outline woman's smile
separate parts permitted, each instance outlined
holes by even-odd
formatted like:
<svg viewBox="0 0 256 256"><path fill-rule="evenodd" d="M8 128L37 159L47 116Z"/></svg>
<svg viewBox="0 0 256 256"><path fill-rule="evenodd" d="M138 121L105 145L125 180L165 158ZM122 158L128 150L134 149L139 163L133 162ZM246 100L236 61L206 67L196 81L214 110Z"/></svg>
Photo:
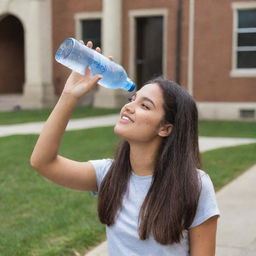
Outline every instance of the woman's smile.
<svg viewBox="0 0 256 256"><path fill-rule="evenodd" d="M120 120L119 119L120 123L126 124L128 123L132 123L135 121L125 112L123 113L122 114Z"/></svg>

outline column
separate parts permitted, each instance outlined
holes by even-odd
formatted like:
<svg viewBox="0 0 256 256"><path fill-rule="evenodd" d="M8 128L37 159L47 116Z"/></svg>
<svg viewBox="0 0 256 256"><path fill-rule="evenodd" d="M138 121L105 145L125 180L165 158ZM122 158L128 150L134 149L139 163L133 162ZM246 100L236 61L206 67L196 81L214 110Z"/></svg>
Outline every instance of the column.
<svg viewBox="0 0 256 256"><path fill-rule="evenodd" d="M52 57L53 53L52 50L51 7L51 0L31 0L27 1L28 15L26 22L25 47L25 69L26 79L24 87L23 102L22 106L25 108L42 108L51 106L55 101L55 96L52 81Z"/></svg>
<svg viewBox="0 0 256 256"><path fill-rule="evenodd" d="M113 56L115 61L120 64L122 64L121 56L122 54L122 0L103 0L102 21L102 48L104 56ZM119 89L116 90L112 89L107 89L103 87L99 86L99 89L95 95L94 102L94 107L116 108L121 107L126 100L128 94L124 91Z"/></svg>

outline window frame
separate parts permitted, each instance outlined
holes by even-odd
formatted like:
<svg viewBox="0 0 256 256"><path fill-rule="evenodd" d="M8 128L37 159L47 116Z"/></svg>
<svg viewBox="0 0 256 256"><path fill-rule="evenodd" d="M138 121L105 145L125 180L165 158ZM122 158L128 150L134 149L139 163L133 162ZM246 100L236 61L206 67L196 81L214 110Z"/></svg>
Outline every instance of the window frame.
<svg viewBox="0 0 256 256"><path fill-rule="evenodd" d="M238 33L242 33L248 31L249 28L238 28L238 12L241 10L245 10L256 9L256 1L253 2L236 2L232 3L233 15L233 35L232 56L232 69L230 73L231 78L232 77L256 77L256 67L254 68L238 68L237 65L237 58L238 40ZM249 48L255 48L255 52L256 50L256 46L248 47ZM256 33L256 29L252 28L249 29L250 30L255 30Z"/></svg>
<svg viewBox="0 0 256 256"><path fill-rule="evenodd" d="M74 15L75 23L75 35L78 40L81 40L82 38L82 21L87 20L101 20L101 27L102 25L102 13L100 12L83 12L81 13L77 13ZM101 42L103 37L102 32L102 28L101 30Z"/></svg>

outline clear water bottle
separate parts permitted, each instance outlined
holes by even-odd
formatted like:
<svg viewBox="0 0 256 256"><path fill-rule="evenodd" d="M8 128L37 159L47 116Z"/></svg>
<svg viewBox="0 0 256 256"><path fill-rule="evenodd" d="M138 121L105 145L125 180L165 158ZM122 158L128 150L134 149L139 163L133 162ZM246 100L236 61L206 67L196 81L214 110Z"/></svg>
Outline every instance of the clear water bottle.
<svg viewBox="0 0 256 256"><path fill-rule="evenodd" d="M101 54L90 48L81 43L73 38L68 38L61 44L55 55L56 61L71 69L76 72L81 74L85 74L86 67L90 68L92 75L96 75L98 74L102 75L102 79L98 83L102 86L109 88L117 89L118 88L126 90L130 92L134 90L136 86L128 77L126 72L123 67L116 63L110 60Z"/></svg>

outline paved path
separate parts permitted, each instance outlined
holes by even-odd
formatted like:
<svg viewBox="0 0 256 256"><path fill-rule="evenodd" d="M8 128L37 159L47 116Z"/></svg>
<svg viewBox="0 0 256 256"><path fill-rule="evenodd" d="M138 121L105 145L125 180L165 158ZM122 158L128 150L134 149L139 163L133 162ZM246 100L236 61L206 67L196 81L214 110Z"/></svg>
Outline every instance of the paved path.
<svg viewBox="0 0 256 256"><path fill-rule="evenodd" d="M119 117L119 115L115 114L113 115L109 115L97 117L93 117L80 119L76 119L70 120L66 130L76 130L88 128L93 128L97 127L110 126L115 124ZM0 137L12 135L17 134L39 134L41 131L45 122L34 122L30 123L19 124L9 125L0 125Z"/></svg>
<svg viewBox="0 0 256 256"><path fill-rule="evenodd" d="M256 170L256 165L237 179L227 185L217 193L217 199L221 213L221 217L219 221L217 237L217 247L216 256L256 256ZM114 125L120 116L115 114L101 117L96 117L72 120L68 124L67 130L74 130ZM201 152L222 147L241 145L242 144L256 143L256 139L224 138L200 137L199 140L199 147ZM38 122L36 123L31 123L12 125L0 125L0 137L18 134L39 134L42 129L44 122ZM85 255L87 256L107 256L107 243L103 241L103 243L90 252Z"/></svg>
<svg viewBox="0 0 256 256"><path fill-rule="evenodd" d="M238 178L221 189L217 194L217 200L221 213L221 217L219 218L217 238L217 256L256 256L256 165L255 165Z"/></svg>

